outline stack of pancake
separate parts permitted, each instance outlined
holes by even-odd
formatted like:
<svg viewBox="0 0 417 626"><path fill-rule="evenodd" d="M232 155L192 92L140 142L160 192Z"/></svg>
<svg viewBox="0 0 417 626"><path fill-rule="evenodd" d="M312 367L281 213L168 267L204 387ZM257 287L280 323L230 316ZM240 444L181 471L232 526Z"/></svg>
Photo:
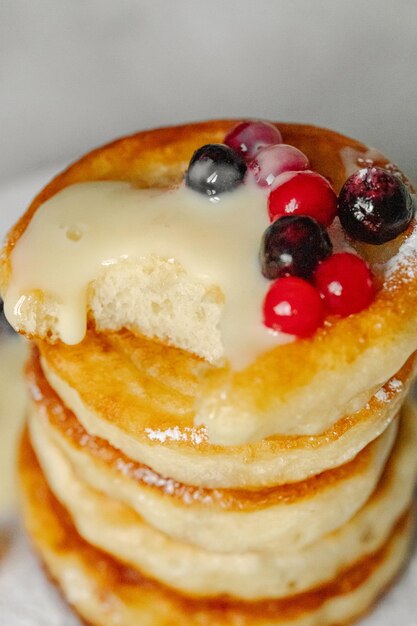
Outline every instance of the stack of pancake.
<svg viewBox="0 0 417 626"><path fill-rule="evenodd" d="M417 470L417 418L405 399L417 369L417 258L407 232L402 255L392 247L388 253L399 258L381 278L381 288L371 308L343 320L332 320L311 339L275 347L238 372L225 363L218 365L188 350L166 337L145 337L135 325L105 324L90 300L88 330L82 342L68 346L50 328L42 295L32 298L38 317L28 314L18 330L32 337L34 347L26 369L29 392L28 427L21 444L19 461L25 524L47 570L79 615L91 625L123 625L334 626L350 623L367 611L397 574L407 554L411 533L411 506ZM192 151L204 143L220 141L232 122L214 122L135 135L92 153L58 176L38 197L9 236L3 254L1 280L5 301L13 272L13 251L40 205L68 185L87 180L127 180L141 186L169 186L179 181ZM284 140L306 152L315 170L330 177L337 190L352 168L371 157L384 166L388 162L359 143L321 128L280 124Z"/></svg>

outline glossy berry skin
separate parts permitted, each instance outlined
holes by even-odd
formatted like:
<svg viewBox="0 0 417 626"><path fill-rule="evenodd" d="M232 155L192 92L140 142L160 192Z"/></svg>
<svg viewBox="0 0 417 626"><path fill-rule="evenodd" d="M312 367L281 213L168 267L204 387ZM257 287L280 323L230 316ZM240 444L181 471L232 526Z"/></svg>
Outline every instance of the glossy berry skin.
<svg viewBox="0 0 417 626"><path fill-rule="evenodd" d="M247 180L253 180L259 187L270 187L274 182L276 177L284 172L291 171L299 171L306 170L309 166L309 161L306 155L293 146L285 144L279 144L266 147L259 151L255 157L248 165Z"/></svg>
<svg viewBox="0 0 417 626"><path fill-rule="evenodd" d="M348 235L353 239L370 244L379 245L394 239L407 229L413 217L415 209L414 202L408 189L398 177L382 168L376 167L370 167L361 169L348 178L341 190L338 201L338 213L343 227Z"/></svg>
<svg viewBox="0 0 417 626"><path fill-rule="evenodd" d="M374 299L376 292L371 271L367 263L359 257L350 253L337 253L320 263L314 275L314 281L324 300L327 309L330 313L344 317L357 313L367 308Z"/></svg>
<svg viewBox="0 0 417 626"><path fill-rule="evenodd" d="M210 197L215 197L225 192L231 191L241 184L245 175L247 167L243 158L229 147L222 144L207 144L195 151L190 161L185 180L187 186L200 193L208 195Z"/></svg>
<svg viewBox="0 0 417 626"><path fill-rule="evenodd" d="M280 132L274 125L267 122L259 121L245 121L238 124L229 131L226 135L224 142L248 161L252 160L259 151L265 147L271 145L282 143L282 136Z"/></svg>
<svg viewBox="0 0 417 626"><path fill-rule="evenodd" d="M263 306L264 324L268 328L302 338L311 336L323 322L325 312L323 302L318 291L309 282L297 277L287 277L276 280L271 286L265 297Z"/></svg>
<svg viewBox="0 0 417 626"><path fill-rule="evenodd" d="M308 170L303 172L286 172L277 177L269 196L268 203L268 208L271 221L280 216L293 214L306 215L314 218L325 226L330 226L337 212L337 197L330 184L324 177L312 171Z"/></svg>
<svg viewBox="0 0 417 626"><path fill-rule="evenodd" d="M273 222L265 232L261 244L260 257L263 275L270 280L290 275L309 278L319 262L329 256L332 252L332 244L325 228L315 220L307 216L300 216L295 215L281 217Z"/></svg>

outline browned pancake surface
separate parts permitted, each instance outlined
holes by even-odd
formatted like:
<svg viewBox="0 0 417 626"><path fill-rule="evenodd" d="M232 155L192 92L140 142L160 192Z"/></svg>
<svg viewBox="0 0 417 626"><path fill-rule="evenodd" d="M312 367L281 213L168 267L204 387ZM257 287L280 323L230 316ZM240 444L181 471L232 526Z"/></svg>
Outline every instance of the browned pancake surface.
<svg viewBox="0 0 417 626"><path fill-rule="evenodd" d="M105 440L89 434L70 410L66 408L58 396L48 383L42 371L37 354L33 353L32 357L26 368L27 376L30 382L32 400L41 407L42 413L50 423L55 428L76 448L87 452L98 461L103 463L115 472L131 479L150 490L165 494L168 498L176 498L187 504L198 504L208 506L216 505L225 510L236 510L245 511L256 510L281 503L290 503L314 497L328 488L335 487L341 481L366 471L373 458L373 442L364 448L353 460L338 467L321 473L303 481L268 488L252 490L246 489L212 489L184 484L159 474L150 467L132 460Z"/></svg>
<svg viewBox="0 0 417 626"><path fill-rule="evenodd" d="M398 335L406 329L411 334L417 333L417 274L411 279L412 272L417 269L417 254L412 268L399 268L388 289L380 290L375 300L367 310L344 319L330 319L312 338L277 347L262 355L242 371L230 372L229 368L215 368L205 379L204 395L216 395L218 389L227 384L229 405L237 410L244 406L248 411L261 413L267 411L277 397L283 401L299 388L304 386L320 372L348 368L363 352L376 346L380 349L393 343ZM221 120L153 130L126 137L91 152L56 177L35 199L27 211L10 233L3 252L0 282L5 289L9 278L11 252L39 206L63 188L77 182L97 180L122 180L141 187L168 187L180 182L193 151L204 143L221 142L235 121ZM337 192L346 178L342 152L348 150L355 156L358 167L370 156L364 144L329 130L306 125L278 123L284 141L297 147L307 154L312 168L331 180ZM378 156L374 162L378 165L387 165L388 160Z"/></svg>
<svg viewBox="0 0 417 626"><path fill-rule="evenodd" d="M284 450L309 448L317 449L341 437L358 422L373 418L385 409L387 404L398 395L398 387L392 387L389 380L383 387L386 399L383 403L373 396L366 406L354 414L344 416L323 433L313 436L274 436L250 444L223 447L209 443L205 428L194 426L194 404L199 392L199 382L193 370L201 360L185 352L141 337L137 337L125 330L117 333L97 334L91 329L82 343L70 347L61 343L53 345L43 341L37 343L41 355L65 383L75 389L87 406L96 411L101 418L117 426L135 439L146 441L147 445L159 445L159 440L148 433L175 431L179 436L164 438L164 446L175 448L193 448L200 455L222 454L227 450L231 454L244 454L248 460L267 454L278 454ZM417 357L413 354L395 376L403 390L407 387L414 372ZM135 394L126 394L126 379L134 379L140 382L143 392L140 398ZM37 365L32 361L33 372L37 372ZM31 381L36 383L37 379L32 377Z"/></svg>
<svg viewBox="0 0 417 626"><path fill-rule="evenodd" d="M101 602L110 606L115 598L127 605L135 605L155 616L155 626L216 624L216 626L244 626L261 625L272 620L294 620L317 609L333 597L350 593L362 585L382 564L389 554L392 542L408 529L409 515L403 516L397 524L390 539L384 547L372 555L368 555L343 572L332 582L314 590L285 599L254 602L235 601L229 598L207 599L191 599L170 590L157 582L145 578L137 571L125 566L88 544L77 534L69 515L50 492L25 432L20 449L19 462L20 477L23 489L23 501L26 524L34 542L49 569L56 559L70 562L74 559L94 582L94 586L98 588Z"/></svg>

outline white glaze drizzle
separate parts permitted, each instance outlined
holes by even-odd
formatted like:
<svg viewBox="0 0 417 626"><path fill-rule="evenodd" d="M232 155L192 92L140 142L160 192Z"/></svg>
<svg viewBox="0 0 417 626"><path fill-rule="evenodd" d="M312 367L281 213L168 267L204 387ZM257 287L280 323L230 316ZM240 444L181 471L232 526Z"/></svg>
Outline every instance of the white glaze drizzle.
<svg viewBox="0 0 417 626"><path fill-rule="evenodd" d="M127 259L142 259L150 254L175 259L192 275L209 284L218 285L226 298L221 326L225 355L236 369L242 368L267 349L294 340L292 336L270 331L262 325L262 301L270 283L261 276L258 254L262 234L269 224L265 191L249 184L211 200L183 186L169 191L136 189L122 182L88 182L67 187L39 208L12 253L12 277L5 298L5 313L11 324L18 328L20 304L37 288L53 296L58 304L59 331L63 341L71 345L82 340L86 327L86 295L88 284L95 279L103 267ZM364 153L346 146L340 152L346 178L361 167L369 165L382 158L381 153L371 148ZM415 230L394 257L384 266L387 279L398 265L407 265L407 256L414 256L416 244ZM335 252L347 251L358 254L348 243L337 218L329 230Z"/></svg>
<svg viewBox="0 0 417 626"><path fill-rule="evenodd" d="M67 187L40 206L11 254L12 273L5 299L5 312L12 326L18 327L21 304L36 288L53 297L58 306L58 328L61 339L68 344L75 344L83 339L86 329L87 288L105 266L125 259L138 260L154 255L179 262L188 273L207 284L219 286L226 297L220 327L226 356L235 368L243 367L268 348L292 340L291 336L269 331L262 323L262 301L270 283L261 274L258 256L262 234L269 224L265 193L255 187L245 185L232 192L223 194L216 202L183 186L169 191L137 189L123 182L88 182Z"/></svg>

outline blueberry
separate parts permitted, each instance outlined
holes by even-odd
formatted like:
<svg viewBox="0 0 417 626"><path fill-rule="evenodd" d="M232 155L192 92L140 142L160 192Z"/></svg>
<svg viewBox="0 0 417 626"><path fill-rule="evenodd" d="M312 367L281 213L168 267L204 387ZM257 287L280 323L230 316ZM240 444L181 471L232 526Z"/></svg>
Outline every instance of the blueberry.
<svg viewBox="0 0 417 626"><path fill-rule="evenodd" d="M228 146L221 144L207 144L198 149L193 155L190 161L188 170L185 179L187 186L198 192L212 197L232 190L242 183L246 170L246 164L244 158Z"/></svg>
<svg viewBox="0 0 417 626"><path fill-rule="evenodd" d="M287 276L296 276L304 278L310 278L319 262L332 254L332 244L325 228L316 220L308 216L295 216L284 216L274 221L264 233L261 246L260 257L263 275L270 280Z"/></svg>
<svg viewBox="0 0 417 626"><path fill-rule="evenodd" d="M406 230L412 219L415 211L415 206L411 194L400 178L380 167L362 168L347 179L340 192L338 200L338 212L341 223L346 232L352 239L371 244L379 245L394 239Z"/></svg>

